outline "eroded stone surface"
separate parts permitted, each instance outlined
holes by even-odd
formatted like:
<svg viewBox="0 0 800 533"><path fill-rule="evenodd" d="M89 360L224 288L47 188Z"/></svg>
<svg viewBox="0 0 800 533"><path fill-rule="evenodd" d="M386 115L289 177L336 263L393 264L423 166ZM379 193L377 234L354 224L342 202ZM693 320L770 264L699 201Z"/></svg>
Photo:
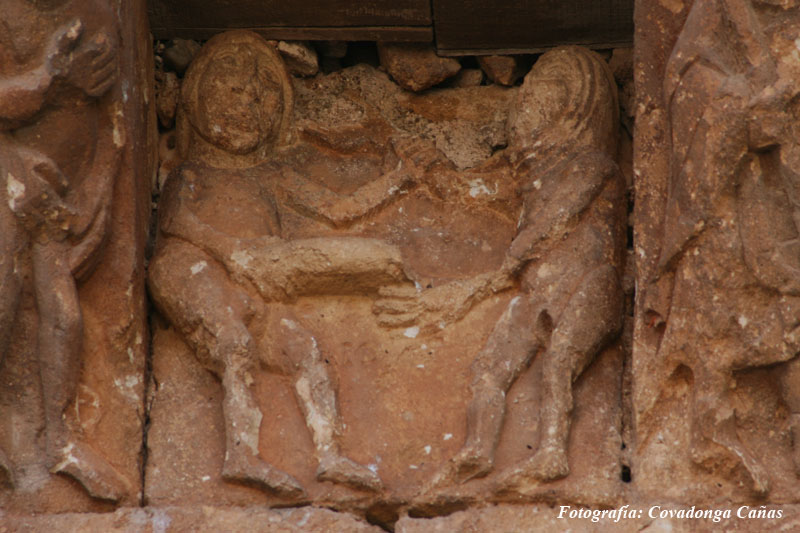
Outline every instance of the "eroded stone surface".
<svg viewBox="0 0 800 533"><path fill-rule="evenodd" d="M66 533L83 533L89 531L101 531L109 533L139 533L143 531L157 533L224 532L237 533L327 533L331 532L380 533L383 529L368 524L349 515L330 511L326 509L307 507L279 510L269 510L261 508L224 508L209 506L179 507L120 509L115 512L103 514L80 513L26 517L0 514L0 533L44 533L55 531Z"/></svg>
<svg viewBox="0 0 800 533"><path fill-rule="evenodd" d="M452 58L439 57L432 46L424 44L412 44L378 43L378 49L381 65L401 87L413 91L421 91L436 85L458 73L461 67L458 61Z"/></svg>
<svg viewBox="0 0 800 533"><path fill-rule="evenodd" d="M478 62L485 73L487 77L495 83L508 86L514 85L517 80L525 74L518 59L513 56L503 56L496 55L492 56L478 56Z"/></svg>
<svg viewBox="0 0 800 533"><path fill-rule="evenodd" d="M0 506L10 512L44 512L106 509L114 503L137 504L140 496L139 456L142 436L144 360L148 344L145 323L143 252L149 206L149 178L154 168L154 139L150 134L153 98L151 61L143 2L61 1L42 3L12 0L3 4L0 52L0 173L2 178L0 218L0 470L7 483L0 493Z"/></svg>
<svg viewBox="0 0 800 533"><path fill-rule="evenodd" d="M213 38L201 51L183 82L177 134L183 162L167 180L160 205L160 237L149 275L151 294L164 319L154 336L154 390L146 496L151 505L219 503L240 505L315 502L391 524L405 507L432 514L488 498L506 501L565 499L610 505L620 498L621 348L614 342L621 321L622 180L614 162L617 117L612 78L604 62L591 52L570 47L547 54L519 92L478 86L392 100L403 91L366 65L296 84L297 102L276 50L253 33L233 32ZM430 141L413 137L414 117L426 113L431 123L462 118L465 131L482 124L500 128L511 147L478 159L462 171ZM477 438L491 468L466 475L468 468L456 467L457 476L446 475L452 457ZM519 299L542 328L535 340L515 323ZM566 271L575 273L549 295L532 280ZM507 408L485 400L475 384L487 380L494 395L508 395ZM506 424L474 430L474 417L503 416ZM549 80L564 76L564 93L553 92ZM494 354L487 342L512 346ZM581 441L597 443L589 452L582 451ZM485 97L464 108L470 94ZM557 335L572 339L558 349ZM592 287L576 284L585 275ZM569 409L575 379L574 411ZM572 326L583 333L564 335ZM505 127L510 108L515 118Z"/></svg>
<svg viewBox="0 0 800 533"><path fill-rule="evenodd" d="M686 502L751 501L768 497L771 502L797 501L800 489L797 477L798 408L797 363L798 290L797 203L798 109L795 105L800 71L796 45L800 30L800 11L793 1L778 9L766 2L641 2L637 6L636 214L637 306L634 340L635 480L644 495Z"/></svg>

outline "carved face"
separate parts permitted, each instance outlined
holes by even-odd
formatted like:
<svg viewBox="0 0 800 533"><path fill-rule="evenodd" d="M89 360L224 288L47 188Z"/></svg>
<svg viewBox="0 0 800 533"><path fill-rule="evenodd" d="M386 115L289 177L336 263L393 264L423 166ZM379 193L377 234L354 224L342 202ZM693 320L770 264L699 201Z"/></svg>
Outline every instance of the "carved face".
<svg viewBox="0 0 800 533"><path fill-rule="evenodd" d="M535 152L543 153L552 148L564 146L570 149L587 146L614 152L617 137L613 133L617 123L616 87L604 61L594 53L578 47L564 47L549 51L541 56L525 79L509 116L508 133L509 146L527 156Z"/></svg>
<svg viewBox="0 0 800 533"><path fill-rule="evenodd" d="M216 55L201 79L195 121L199 133L211 143L232 153L243 154L249 153L268 141L276 139L282 108L281 88L267 65L257 54L243 46L227 47L222 53Z"/></svg>
<svg viewBox="0 0 800 533"><path fill-rule="evenodd" d="M519 94L516 109L509 121L509 144L518 147L526 147L536 143L537 138L542 131L557 121L569 100L569 88L563 80L551 78L540 74L526 77Z"/></svg>

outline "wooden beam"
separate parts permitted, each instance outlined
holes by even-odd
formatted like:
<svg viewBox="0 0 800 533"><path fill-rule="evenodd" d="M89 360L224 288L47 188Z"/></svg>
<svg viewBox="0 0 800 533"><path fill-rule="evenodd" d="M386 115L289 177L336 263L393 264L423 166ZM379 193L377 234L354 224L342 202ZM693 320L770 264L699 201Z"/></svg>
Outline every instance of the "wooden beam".
<svg viewBox="0 0 800 533"><path fill-rule="evenodd" d="M429 26L386 26L352 27L254 27L244 26L240 28L253 30L268 39L285 40L329 40L362 41L415 42L433 42L433 28ZM151 27L151 31L155 39L182 38L186 39L205 40L218 33L238 28L232 26L216 27Z"/></svg>
<svg viewBox="0 0 800 533"><path fill-rule="evenodd" d="M442 55L457 55L481 53L499 53L502 49L526 53L543 50L560 44L576 44L589 45L598 48L602 45L631 45L633 34L633 0L539 0L488 2L481 0L432 0L437 48Z"/></svg>

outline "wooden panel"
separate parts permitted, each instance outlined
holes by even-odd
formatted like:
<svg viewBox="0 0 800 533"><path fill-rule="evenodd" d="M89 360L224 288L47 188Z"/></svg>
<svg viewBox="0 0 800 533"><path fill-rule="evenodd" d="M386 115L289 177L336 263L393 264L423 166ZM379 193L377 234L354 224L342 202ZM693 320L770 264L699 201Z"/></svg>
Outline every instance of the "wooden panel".
<svg viewBox="0 0 800 533"><path fill-rule="evenodd" d="M433 26L381 26L379 27L257 27L247 28L263 35L266 39L287 40L328 40L361 41L419 42L431 42L433 38ZM218 33L231 29L231 27L213 27L209 28L187 27L165 28L152 28L152 33L155 39L164 39L179 38L201 40L206 40Z"/></svg>
<svg viewBox="0 0 800 533"><path fill-rule="evenodd" d="M562 44L580 44L598 47L609 47L633 43L633 0L535 0L487 2L483 0L433 0L434 23L438 49L445 54L487 52L532 52Z"/></svg>
<svg viewBox="0 0 800 533"><path fill-rule="evenodd" d="M358 28L371 29L372 33L381 36L381 27L430 27L432 23L429 0L274 0L150 0L148 9L152 31L156 37L176 37L179 31L206 30L213 32L236 28L257 28L270 29L283 27L312 31L322 27L330 29ZM346 35L337 38L357 39Z"/></svg>

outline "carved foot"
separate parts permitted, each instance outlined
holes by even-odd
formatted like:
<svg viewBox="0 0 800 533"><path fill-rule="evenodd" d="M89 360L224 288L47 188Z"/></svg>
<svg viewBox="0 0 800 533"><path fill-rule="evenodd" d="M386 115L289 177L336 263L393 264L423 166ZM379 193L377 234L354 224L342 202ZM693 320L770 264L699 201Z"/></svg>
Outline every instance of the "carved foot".
<svg viewBox="0 0 800 533"><path fill-rule="evenodd" d="M569 465L566 450L560 446L545 446L540 448L537 452L531 459L531 468L529 472L533 477L541 481L551 481L565 477L569 474Z"/></svg>
<svg viewBox="0 0 800 533"><path fill-rule="evenodd" d="M497 487L499 491L512 490L517 490L534 482L547 482L556 480L567 476L569 472L568 461L565 450L557 446L544 446L539 449L535 455L520 465L504 473L497 482Z"/></svg>
<svg viewBox="0 0 800 533"><path fill-rule="evenodd" d="M448 462L434 477L431 483L431 488L438 488L456 484L461 484L473 479L486 476L493 469L493 460L488 453L476 446L466 445L455 455Z"/></svg>
<svg viewBox="0 0 800 533"><path fill-rule="evenodd" d="M100 499L118 502L132 491L131 483L103 458L85 444L79 443L68 443L60 452L60 462L51 468L51 473L60 473L72 477L82 485L90 496Z"/></svg>
<svg viewBox="0 0 800 533"><path fill-rule="evenodd" d="M747 472L753 484L753 491L757 497L762 497L767 495L770 490L770 478L763 466L739 445L725 444L715 441L711 441L720 446L715 450L706 446L693 446L690 450L690 455L693 461L700 467L708 469L709 465L713 465L721 460L720 451L722 450L724 455L721 457L733 458L741 464Z"/></svg>
<svg viewBox="0 0 800 533"><path fill-rule="evenodd" d="M770 481L767 472L761 464L752 460L743 460L743 463L751 478L753 483L753 489L757 496L762 497L766 496L770 490Z"/></svg>
<svg viewBox="0 0 800 533"><path fill-rule="evenodd" d="M13 469L12 464L5 453L1 448L0 451L0 484L4 484L12 488L15 486L15 482L13 474Z"/></svg>
<svg viewBox="0 0 800 533"><path fill-rule="evenodd" d="M222 476L226 481L253 485L287 498L299 498L306 495L305 491L296 479L288 474L272 466L255 456L247 456L240 454L235 458L232 454L224 463Z"/></svg>
<svg viewBox="0 0 800 533"><path fill-rule="evenodd" d="M345 485L358 490L379 491L383 488L382 482L377 474L369 469L347 458L339 456L335 456L321 460L316 474L319 481L325 481Z"/></svg>

